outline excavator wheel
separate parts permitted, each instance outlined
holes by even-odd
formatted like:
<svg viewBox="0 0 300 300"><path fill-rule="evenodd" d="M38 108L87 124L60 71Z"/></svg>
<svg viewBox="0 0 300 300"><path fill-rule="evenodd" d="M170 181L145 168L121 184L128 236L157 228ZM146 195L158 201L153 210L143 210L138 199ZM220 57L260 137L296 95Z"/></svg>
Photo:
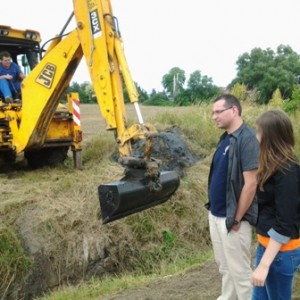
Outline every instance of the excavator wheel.
<svg viewBox="0 0 300 300"><path fill-rule="evenodd" d="M16 162L16 158L17 156L15 152L16 151L8 150L10 151L6 151L0 152L0 162L1 160L3 164L8 164L8 165L12 164Z"/></svg>
<svg viewBox="0 0 300 300"><path fill-rule="evenodd" d="M67 157L68 147L64 146L62 147L58 147L44 148L38 151L25 151L24 155L27 160L29 166L34 169L41 168L45 166L53 166L63 164Z"/></svg>

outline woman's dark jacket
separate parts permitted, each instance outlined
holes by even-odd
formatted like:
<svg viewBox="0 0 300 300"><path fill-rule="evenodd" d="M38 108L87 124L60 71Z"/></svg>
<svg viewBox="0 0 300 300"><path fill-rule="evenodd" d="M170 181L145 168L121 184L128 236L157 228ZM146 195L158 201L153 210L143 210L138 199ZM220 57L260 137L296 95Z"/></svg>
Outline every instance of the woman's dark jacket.
<svg viewBox="0 0 300 300"><path fill-rule="evenodd" d="M267 181L264 186L264 191L260 191L259 188L257 193L258 201L258 212L257 233L269 237L268 232L271 228L281 235L293 239L299 238L300 214L300 166L292 161L285 164L286 168L282 168L276 171Z"/></svg>

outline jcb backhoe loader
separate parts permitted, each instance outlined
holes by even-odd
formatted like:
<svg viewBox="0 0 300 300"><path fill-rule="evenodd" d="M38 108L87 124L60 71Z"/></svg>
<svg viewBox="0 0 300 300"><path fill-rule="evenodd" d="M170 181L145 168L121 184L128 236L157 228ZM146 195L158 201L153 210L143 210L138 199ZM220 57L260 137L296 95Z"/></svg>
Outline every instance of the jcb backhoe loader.
<svg viewBox="0 0 300 300"><path fill-rule="evenodd" d="M30 70L23 81L21 87L21 103L6 104L4 101L0 102L0 153L5 160L13 160L17 154L22 152L30 165L37 167L54 162L63 162L70 147L73 153L75 167L81 167L81 140L82 136L80 127L76 122L76 95L68 95L68 110L58 103L68 86L77 67L84 56L87 65L101 113L106 122L106 129L114 132L120 156L120 163L125 167L125 176L119 181L99 186L98 191L103 223L109 222L166 201L175 192L179 185L179 178L176 172L170 171L160 172L158 163L151 155L151 148L152 140L156 133L152 126L145 126L138 104L138 94L130 74L123 50L121 37L117 19L113 14L110 0L73 0L74 11L58 36L54 38L44 54L41 48L39 31L31 30L17 30L10 27L0 25L0 51L9 51L15 63L19 63ZM138 119L138 123L128 127L126 119L126 114L123 96L122 80L124 80L131 102L135 107ZM132 145L138 140L145 140L144 157L133 157ZM75 14L76 28L68 33L64 32Z"/></svg>

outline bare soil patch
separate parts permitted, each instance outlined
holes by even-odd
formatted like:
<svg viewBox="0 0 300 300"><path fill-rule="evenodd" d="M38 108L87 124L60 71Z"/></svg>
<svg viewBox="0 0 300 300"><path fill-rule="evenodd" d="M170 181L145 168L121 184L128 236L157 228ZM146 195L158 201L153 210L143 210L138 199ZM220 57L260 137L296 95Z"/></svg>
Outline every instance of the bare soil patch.
<svg viewBox="0 0 300 300"><path fill-rule="evenodd" d="M217 299L220 293L220 285L221 279L217 269L216 265L212 260L204 265L200 265L180 274L166 276L160 279L158 279L142 286L123 291L117 294L99 298L99 300L167 300L210 300Z"/></svg>

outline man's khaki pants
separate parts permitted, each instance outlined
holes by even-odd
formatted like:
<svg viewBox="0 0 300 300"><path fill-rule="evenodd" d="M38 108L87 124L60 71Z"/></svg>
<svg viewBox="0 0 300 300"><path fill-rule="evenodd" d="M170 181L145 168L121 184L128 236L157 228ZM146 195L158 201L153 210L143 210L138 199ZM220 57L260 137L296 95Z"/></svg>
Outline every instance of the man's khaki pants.
<svg viewBox="0 0 300 300"><path fill-rule="evenodd" d="M218 300L247 300L251 299L252 288L251 281L250 283L252 273L251 266L251 246L252 232L251 225L246 221L242 221L238 231L228 231L225 224L225 217L216 217L209 213L209 225L215 260L219 267L219 271L222 276L222 289L221 296L218 297Z"/></svg>

